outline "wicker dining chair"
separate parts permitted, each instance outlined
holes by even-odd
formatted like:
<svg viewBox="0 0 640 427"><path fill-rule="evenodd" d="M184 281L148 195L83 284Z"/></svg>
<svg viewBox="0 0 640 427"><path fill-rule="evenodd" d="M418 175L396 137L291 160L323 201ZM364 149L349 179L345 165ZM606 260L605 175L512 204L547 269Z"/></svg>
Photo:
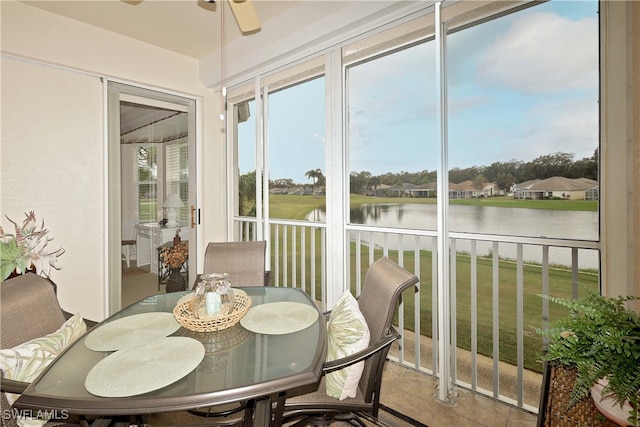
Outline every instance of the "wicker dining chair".
<svg viewBox="0 0 640 427"><path fill-rule="evenodd" d="M356 413L364 412L369 413L376 419L378 415L382 374L387 355L391 346L400 336L392 324L402 292L418 284L419 278L386 257L384 257L371 264L366 274L362 292L357 301L360 309L367 323L370 334L370 343L367 348L341 359L325 362L323 370L324 375L365 360L365 366L359 382L356 397L340 400L327 395L325 376L321 379L319 387L311 392L300 390L288 392L285 400L280 396L275 413L275 424L294 422L296 426L315 425L325 426L336 420L346 421L353 424L365 426Z"/></svg>
<svg viewBox="0 0 640 427"><path fill-rule="evenodd" d="M73 315L61 309L57 297L57 285L52 281L34 273L30 272L3 281L0 289L0 349L12 349L24 343L47 335L56 332ZM5 393L20 394L28 387L29 383L5 378L4 373L0 370L0 408L5 409L12 408ZM12 427L17 426L17 413L11 410L6 410L0 418L2 427ZM80 419L74 417L66 420L53 420L46 423L46 427L66 425L80 425ZM97 322L82 319L88 328L95 326Z"/></svg>
<svg viewBox="0 0 640 427"><path fill-rule="evenodd" d="M229 281L233 287L246 286L268 286L270 281L270 272L265 270L265 263L266 241L244 241L242 242L210 242L205 251L203 274L212 273L227 273ZM223 425L236 425L243 422L242 418L252 417L252 409L249 402L244 401L234 404L198 408L188 411L190 415L178 413L152 418L147 423L151 425L160 425L171 417L178 419L185 425L189 425L193 421L191 416L204 417L198 421ZM200 275L197 276L196 283L200 282ZM160 417L161 421L157 421Z"/></svg>
<svg viewBox="0 0 640 427"><path fill-rule="evenodd" d="M203 273L227 273L230 282L232 286L265 286L269 285L270 279L270 273L265 267L266 241L245 241L241 242L211 242L208 244L205 252Z"/></svg>

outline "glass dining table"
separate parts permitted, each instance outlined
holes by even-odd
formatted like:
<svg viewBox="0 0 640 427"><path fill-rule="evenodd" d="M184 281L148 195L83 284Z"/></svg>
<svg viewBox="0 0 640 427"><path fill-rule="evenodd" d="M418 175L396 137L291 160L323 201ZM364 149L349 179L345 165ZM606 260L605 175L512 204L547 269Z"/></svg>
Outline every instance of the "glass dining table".
<svg viewBox="0 0 640 427"><path fill-rule="evenodd" d="M280 287L247 287L236 290L245 293L252 301L250 311L235 326L215 332L196 332L171 324L169 313L189 291L157 295L146 298L114 314L93 328L55 359L15 402L14 407L21 409L63 411L72 414L105 417L148 414L199 408L248 400L254 404L254 425L270 425L273 395L282 397L287 390L319 383L326 354L326 330L323 318L314 302L301 289ZM289 307L305 308L304 319L288 318Z"/></svg>

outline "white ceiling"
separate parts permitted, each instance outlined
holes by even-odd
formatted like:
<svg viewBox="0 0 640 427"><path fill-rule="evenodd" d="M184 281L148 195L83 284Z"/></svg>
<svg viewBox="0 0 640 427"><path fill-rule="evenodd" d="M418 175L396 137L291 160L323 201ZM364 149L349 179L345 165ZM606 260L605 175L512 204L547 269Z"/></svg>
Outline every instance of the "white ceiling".
<svg viewBox="0 0 640 427"><path fill-rule="evenodd" d="M197 0L35 0L23 0L21 2L44 10L130 37L198 59L219 49L221 37L221 16L224 16L224 38L225 44L239 37L250 37L241 35L227 1L218 0L214 3ZM264 23L300 4L301 0L252 0L260 21ZM325 0L327 4L338 3Z"/></svg>
<svg viewBox="0 0 640 427"><path fill-rule="evenodd" d="M221 25L221 16L224 16L224 39L226 44L240 37L250 37L241 34L226 0L218 0L214 3L195 0L36 0L23 0L22 3L95 26L197 59L219 49L222 38ZM121 106L121 130L123 134L176 113L174 111L126 103ZM285 12L298 4L300 0L254 0L256 12L263 23Z"/></svg>
<svg viewBox="0 0 640 427"><path fill-rule="evenodd" d="M185 55L201 61L220 51L220 44L222 39L226 45L245 46L245 54L251 56L258 45L262 54L278 55L291 46L284 38L295 39L294 43L305 42L341 28L349 28L362 19L396 3L421 3L415 0L252 0L263 29L256 33L244 36L239 29L227 0L216 0L214 4L201 0L15 0L25 4ZM161 118L163 110L141 108L138 104L122 107L121 114L122 131L128 131L136 128L151 120Z"/></svg>

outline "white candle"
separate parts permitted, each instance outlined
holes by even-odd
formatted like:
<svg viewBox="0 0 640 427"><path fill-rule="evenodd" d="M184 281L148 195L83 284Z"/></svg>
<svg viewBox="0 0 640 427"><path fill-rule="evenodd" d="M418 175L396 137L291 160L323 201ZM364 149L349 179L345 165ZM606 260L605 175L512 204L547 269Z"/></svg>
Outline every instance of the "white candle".
<svg viewBox="0 0 640 427"><path fill-rule="evenodd" d="M216 292L205 292L205 309L207 315L218 315L221 310L221 299L220 295Z"/></svg>

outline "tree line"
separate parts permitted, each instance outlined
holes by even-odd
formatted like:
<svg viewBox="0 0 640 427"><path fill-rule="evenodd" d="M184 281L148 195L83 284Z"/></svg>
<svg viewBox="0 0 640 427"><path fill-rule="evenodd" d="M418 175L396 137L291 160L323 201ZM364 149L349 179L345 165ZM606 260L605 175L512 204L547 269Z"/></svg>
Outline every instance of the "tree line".
<svg viewBox="0 0 640 427"><path fill-rule="evenodd" d="M480 189L485 183L494 182L503 190L508 191L513 184L524 182L536 179L544 179L556 176L560 176L568 178L581 178L598 179L598 149L595 149L593 155L574 161L574 154L559 152L540 156L529 162L514 160L503 162L495 162L487 166L474 166L466 168L453 168L449 170L449 182L454 183L460 183L466 181L472 181L475 187ZM381 185L400 186L405 183L422 185L437 181L437 171L424 170L417 172L389 172L379 175L374 175L367 171L352 172L350 176L350 192L355 193L361 193L367 190L374 190ZM295 183L291 178L280 178L268 181L270 188L289 188L305 186L311 187L311 193L314 194L318 188L325 185L326 179L320 168L308 170L305 175L312 183ZM255 170L240 176L239 185L240 205L245 214L255 208L256 175Z"/></svg>
<svg viewBox="0 0 640 427"><path fill-rule="evenodd" d="M476 187L481 187L484 183L495 182L501 189L508 191L513 184L539 179L541 180L556 176L560 176L568 178L581 178L598 179L598 149L596 149L591 157L587 157L574 161L574 154L560 152L540 156L529 162L514 160L503 162L495 162L487 166L474 166L466 168L453 168L449 170L449 183L460 183L466 181L472 181ZM389 172L375 176L368 171L352 172L350 179L350 192L359 193L365 190L375 189L382 184L390 186L400 186L405 183L422 185L437 181L437 171L424 170L417 172L410 172L402 171L398 173Z"/></svg>

